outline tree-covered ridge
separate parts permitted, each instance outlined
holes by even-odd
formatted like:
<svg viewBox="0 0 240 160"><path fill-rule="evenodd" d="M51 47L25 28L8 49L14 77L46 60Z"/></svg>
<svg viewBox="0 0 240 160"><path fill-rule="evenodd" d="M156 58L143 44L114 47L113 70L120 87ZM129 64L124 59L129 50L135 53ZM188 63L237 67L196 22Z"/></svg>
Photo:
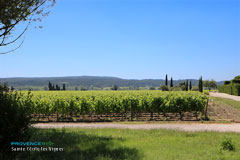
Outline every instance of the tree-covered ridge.
<svg viewBox="0 0 240 160"><path fill-rule="evenodd" d="M141 80L133 79L123 79L114 77L82 76L74 76L70 77L53 77L31 78L0 78L0 82L8 82L8 84L13 86L17 88L18 87L26 88L30 86L35 87L39 87L43 89L44 87L48 87L49 80L52 83L57 84L62 86L65 82L67 88L70 89L72 88L74 90L75 87L79 87L77 88L80 89L80 86L87 87L97 87L101 88L108 87L112 87L112 85L116 85L120 87L142 87L149 86L158 87L165 84L165 80L161 79L145 79ZM194 79L187 79L192 82L191 86L197 86L199 81L200 80ZM182 80L174 80L173 83L174 86L178 85L182 82L186 82L185 78ZM219 85L223 84L223 82L218 82L218 86ZM168 83L170 84L170 79Z"/></svg>

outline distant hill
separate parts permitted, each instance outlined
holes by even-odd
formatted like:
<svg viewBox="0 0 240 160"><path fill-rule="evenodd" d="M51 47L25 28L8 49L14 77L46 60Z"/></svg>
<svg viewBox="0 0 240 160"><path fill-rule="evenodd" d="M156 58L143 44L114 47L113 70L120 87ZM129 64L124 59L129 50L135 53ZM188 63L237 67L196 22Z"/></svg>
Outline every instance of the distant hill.
<svg viewBox="0 0 240 160"><path fill-rule="evenodd" d="M115 77L111 77L91 76L70 76L68 77L45 77L37 78L39 77L25 78L18 77L12 78L0 78L0 82L4 83L5 82L6 82L16 88L19 88L26 89L29 87L33 88L37 87L40 89L42 89L47 87L49 81L54 84L63 85L61 84L65 83L67 87L72 89L76 87L82 86L87 88L92 87L102 88L107 87L111 87L112 85L116 85L120 87L144 87L148 86L159 87L160 85L164 85L165 81L166 80L160 79L145 79L141 80L133 79L123 79ZM189 79L189 81L191 81L193 86L198 84L198 80L194 79ZM184 79L182 80L174 80L174 85L178 85L181 82L187 81ZM219 85L223 84L223 80L222 82L218 82Z"/></svg>

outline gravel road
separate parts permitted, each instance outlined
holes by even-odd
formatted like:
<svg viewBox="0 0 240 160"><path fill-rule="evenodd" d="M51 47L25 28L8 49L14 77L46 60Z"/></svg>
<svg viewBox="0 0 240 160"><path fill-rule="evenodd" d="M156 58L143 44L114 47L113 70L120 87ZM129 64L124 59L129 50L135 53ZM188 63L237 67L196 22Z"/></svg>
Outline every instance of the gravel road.
<svg viewBox="0 0 240 160"><path fill-rule="evenodd" d="M160 124L126 124L108 123L40 123L32 125L37 128L110 128L129 129L148 129L146 130L153 129L166 129L175 130L190 131L194 132L201 131L207 131L226 132L235 132L240 133L240 124L235 123L223 124L206 124L194 123L188 124L190 123L183 124L179 123L181 124L175 123L177 124L172 123Z"/></svg>
<svg viewBox="0 0 240 160"><path fill-rule="evenodd" d="M235 96L223 93L219 93L211 92L210 93L209 92L210 96L217 97L226 98L238 101L240 101L240 96Z"/></svg>

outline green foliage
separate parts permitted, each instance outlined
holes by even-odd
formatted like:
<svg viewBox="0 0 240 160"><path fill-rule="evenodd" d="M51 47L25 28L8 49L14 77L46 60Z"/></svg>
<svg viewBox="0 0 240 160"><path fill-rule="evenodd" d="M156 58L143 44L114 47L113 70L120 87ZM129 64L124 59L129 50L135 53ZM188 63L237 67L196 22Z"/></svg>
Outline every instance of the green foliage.
<svg viewBox="0 0 240 160"><path fill-rule="evenodd" d="M60 86L56 85L56 90L60 90Z"/></svg>
<svg viewBox="0 0 240 160"><path fill-rule="evenodd" d="M240 76L236 76L233 80L240 80Z"/></svg>
<svg viewBox="0 0 240 160"><path fill-rule="evenodd" d="M82 92L70 91L34 92L33 101L31 107L32 113L37 114L43 114L47 115L52 114L70 115L73 113L76 115L99 114L114 113L125 113L130 112L134 115L143 112L148 113L152 112L161 113L177 113L192 112L194 113L199 112L203 112L207 104L208 97L206 95L195 92L173 92L151 91L146 91L88 91Z"/></svg>
<svg viewBox="0 0 240 160"><path fill-rule="evenodd" d="M11 85L15 87L16 90L27 90L30 88L33 90L44 90L44 87L47 86L46 82L51 81L51 83L58 84L62 84L62 82L66 83L67 89L68 90L75 90L76 85L79 89L81 85L88 89L89 90L102 90L103 88L110 87L114 84L120 87L130 87L129 91L134 89L134 90L138 87L142 87L151 86L158 87L165 84L165 79L163 80L152 79L138 80L132 80L122 79L114 77L105 77L83 76L77 76L75 77L54 77L48 78L50 77L40 78L0 78L0 82L7 82ZM173 84L177 87L180 82L183 82L183 80L173 80ZM192 86L197 86L198 84L198 80L191 80L192 84Z"/></svg>
<svg viewBox="0 0 240 160"><path fill-rule="evenodd" d="M212 79L209 83L210 83L209 86L210 89L217 89L218 87L218 86L216 81Z"/></svg>
<svg viewBox="0 0 240 160"><path fill-rule="evenodd" d="M199 80L199 84L198 89L199 87L199 92L203 92L203 86L202 75Z"/></svg>
<svg viewBox="0 0 240 160"><path fill-rule="evenodd" d="M0 82L0 92L3 91L7 92L9 89L7 83L1 84Z"/></svg>
<svg viewBox="0 0 240 160"><path fill-rule="evenodd" d="M80 86L80 90L82 91L86 91L87 90L84 86Z"/></svg>
<svg viewBox="0 0 240 160"><path fill-rule="evenodd" d="M232 87L232 95L240 96L240 84L233 84Z"/></svg>
<svg viewBox="0 0 240 160"><path fill-rule="evenodd" d="M231 138L225 138L223 142L222 140L221 146L221 150L224 150L235 151L235 145L233 143Z"/></svg>
<svg viewBox="0 0 240 160"><path fill-rule="evenodd" d="M186 81L185 90L188 91L188 80Z"/></svg>
<svg viewBox="0 0 240 160"><path fill-rule="evenodd" d="M208 90L204 90L203 92L205 95L209 95L209 91Z"/></svg>
<svg viewBox="0 0 240 160"><path fill-rule="evenodd" d="M220 86L218 88L219 92L222 93L226 93L232 95L240 96L240 84L236 83L231 83L226 85Z"/></svg>
<svg viewBox="0 0 240 160"><path fill-rule="evenodd" d="M53 84L49 81L48 85L49 91L57 90L60 91L61 89L59 85L56 85L54 88L54 84ZM65 84L63 84L63 90L67 89L65 88Z"/></svg>
<svg viewBox="0 0 240 160"><path fill-rule="evenodd" d="M0 37L1 41L0 46L6 46L15 42L21 37L28 28L30 22L37 21L41 21L41 19L49 14L49 7L53 5L55 2L55 0L0 0ZM20 34L16 35L13 33L16 28L17 25L22 22L25 22L28 21L28 23L25 28ZM0 53L1 54L5 54L11 51L7 52Z"/></svg>
<svg viewBox="0 0 240 160"><path fill-rule="evenodd" d="M48 87L49 91L52 90L54 90L54 86L49 80Z"/></svg>
<svg viewBox="0 0 240 160"><path fill-rule="evenodd" d="M232 83L240 84L240 80L236 79L238 80L233 79L235 80L232 80Z"/></svg>
<svg viewBox="0 0 240 160"><path fill-rule="evenodd" d="M112 85L112 88L110 89L114 90L118 90L119 87L116 85Z"/></svg>
<svg viewBox="0 0 240 160"><path fill-rule="evenodd" d="M163 91L169 91L169 90L168 86L164 85L160 86L160 89Z"/></svg>
<svg viewBox="0 0 240 160"><path fill-rule="evenodd" d="M156 88L154 87L149 87L149 90L156 90Z"/></svg>
<svg viewBox="0 0 240 160"><path fill-rule="evenodd" d="M232 85L230 84L226 85L220 86L219 85L218 90L221 94L222 93L226 93L231 95L232 93Z"/></svg>
<svg viewBox="0 0 240 160"><path fill-rule="evenodd" d="M168 86L168 76L166 75L165 81L165 85Z"/></svg>
<svg viewBox="0 0 240 160"><path fill-rule="evenodd" d="M217 82L216 81L212 79L211 81L207 80L203 81L203 83L204 87L208 88L209 92L211 89L216 89L217 87Z"/></svg>
<svg viewBox="0 0 240 160"><path fill-rule="evenodd" d="M178 86L182 89L180 90L184 90L182 91L186 90L186 82L182 82L178 84L180 85Z"/></svg>
<svg viewBox="0 0 240 160"><path fill-rule="evenodd" d="M173 87L173 80L171 76L170 87Z"/></svg>
<svg viewBox="0 0 240 160"><path fill-rule="evenodd" d="M13 24L19 21L26 21L30 15L37 12L39 7L46 2L48 1L46 0L31 0L33 1L25 0L19 0L11 1L1 0L0 3L1 8L0 11L0 21L2 25L8 26ZM39 12L36 14L40 14ZM41 12L42 14L42 11Z"/></svg>
<svg viewBox="0 0 240 160"><path fill-rule="evenodd" d="M31 96L30 93L26 95L23 98L23 95L16 92L10 92L0 91L0 145L0 157L5 157L2 159L10 159L11 154L15 155L11 152L11 149L10 142L15 141L27 141L29 137L28 130L30 123L30 106L33 107L33 104L31 100Z"/></svg>
<svg viewBox="0 0 240 160"><path fill-rule="evenodd" d="M199 88L197 86L193 86L192 89L192 91L199 91Z"/></svg>
<svg viewBox="0 0 240 160"><path fill-rule="evenodd" d="M224 85L227 85L231 83L230 81L224 81Z"/></svg>
<svg viewBox="0 0 240 160"><path fill-rule="evenodd" d="M182 88L178 86L173 86L175 87L171 87L170 90L171 91L182 91Z"/></svg>
<svg viewBox="0 0 240 160"><path fill-rule="evenodd" d="M63 89L61 90L66 90L66 85L67 84L63 83Z"/></svg>

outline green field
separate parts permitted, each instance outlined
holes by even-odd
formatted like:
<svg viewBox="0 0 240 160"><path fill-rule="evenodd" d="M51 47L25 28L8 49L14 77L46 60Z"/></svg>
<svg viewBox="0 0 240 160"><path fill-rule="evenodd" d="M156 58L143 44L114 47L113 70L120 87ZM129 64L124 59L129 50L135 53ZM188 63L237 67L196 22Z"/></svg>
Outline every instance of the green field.
<svg viewBox="0 0 240 160"><path fill-rule="evenodd" d="M31 140L32 141L41 141L46 142L50 141L54 143L51 147L61 147L65 150L62 152L29 152L22 154L22 158L27 157L31 157L31 159L42 159L46 160L50 159L63 160L61 159L72 160L78 159L85 160L117 160L121 159L140 160L240 160L240 135L235 133L200 132L195 133L169 130L138 130L116 129L66 129L62 130L48 129L36 129ZM236 149L235 151L221 150L221 144L225 138L231 138Z"/></svg>
<svg viewBox="0 0 240 160"><path fill-rule="evenodd" d="M236 108L240 109L240 101L236 101L231 99L216 97L211 97L211 99L213 99L215 101L220 102L218 103L229 105Z"/></svg>
<svg viewBox="0 0 240 160"><path fill-rule="evenodd" d="M207 104L208 97L204 94L197 92L187 91L189 92L181 91L173 91L169 92L155 91L34 91L31 96L33 96L31 100L27 100L27 92L22 92L26 95L22 102L27 102L26 105L30 107L33 114L42 114L46 115L57 114L57 116L65 117L69 117L83 115L102 115L110 113L115 113L122 114L122 116L127 113L131 113L131 119L141 113L161 113L165 115L168 113L174 113L179 114L182 118L183 113L187 112L195 114L203 113Z"/></svg>

